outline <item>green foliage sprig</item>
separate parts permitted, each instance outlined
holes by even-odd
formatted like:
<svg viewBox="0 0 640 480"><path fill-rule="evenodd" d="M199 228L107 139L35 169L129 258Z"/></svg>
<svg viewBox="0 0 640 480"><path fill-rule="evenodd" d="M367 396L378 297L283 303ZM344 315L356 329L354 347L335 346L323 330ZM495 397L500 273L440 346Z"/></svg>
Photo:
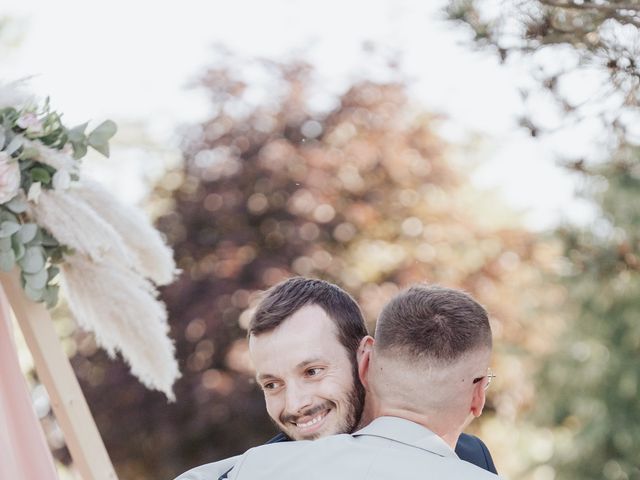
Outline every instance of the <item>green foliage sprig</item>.
<svg viewBox="0 0 640 480"><path fill-rule="evenodd" d="M89 147L109 157L109 141L117 131L116 124L109 120L103 122L90 133L86 133L87 123L68 129L62 122L62 115L51 109L48 98L41 109L31 106L23 108L6 107L0 110L0 271L10 271L17 266L20 271L21 282L27 296L32 300L45 302L48 307L54 307L58 299L58 281L59 265L72 250L63 245L49 232L37 224L30 215L30 203L37 204L41 190L66 190L72 181L78 180L79 160L86 155Z"/></svg>

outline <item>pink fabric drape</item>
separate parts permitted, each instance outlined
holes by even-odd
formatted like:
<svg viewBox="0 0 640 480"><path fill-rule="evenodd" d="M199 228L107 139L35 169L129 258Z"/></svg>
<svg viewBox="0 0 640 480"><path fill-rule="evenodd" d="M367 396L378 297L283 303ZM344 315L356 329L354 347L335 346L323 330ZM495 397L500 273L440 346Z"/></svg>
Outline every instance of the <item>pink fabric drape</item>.
<svg viewBox="0 0 640 480"><path fill-rule="evenodd" d="M0 480L58 480L52 457L38 419L32 406L26 381L20 369L16 347L14 343L8 303L4 291L0 287L0 338Z"/></svg>

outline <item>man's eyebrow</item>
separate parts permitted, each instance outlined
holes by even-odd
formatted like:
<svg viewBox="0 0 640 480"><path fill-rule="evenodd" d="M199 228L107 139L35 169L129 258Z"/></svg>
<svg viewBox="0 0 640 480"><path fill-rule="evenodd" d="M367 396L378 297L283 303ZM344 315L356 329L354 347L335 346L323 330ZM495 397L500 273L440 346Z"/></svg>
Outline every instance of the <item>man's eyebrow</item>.
<svg viewBox="0 0 640 480"><path fill-rule="evenodd" d="M320 357L315 357L313 358L304 360L298 364L296 365L296 369L301 369L309 365L309 364L318 363L318 362L322 363L326 362L326 360Z"/></svg>
<svg viewBox="0 0 640 480"><path fill-rule="evenodd" d="M270 374L257 374L256 376L256 380L259 382L261 382L268 379L274 379L275 377L274 375Z"/></svg>
<svg viewBox="0 0 640 480"><path fill-rule="evenodd" d="M327 361L320 357L314 357L312 358L303 360L294 367L297 369L302 369L311 364L318 363L318 362L323 363ZM256 379L259 383L268 379L273 379L277 378L275 375L267 373L261 373L256 375Z"/></svg>

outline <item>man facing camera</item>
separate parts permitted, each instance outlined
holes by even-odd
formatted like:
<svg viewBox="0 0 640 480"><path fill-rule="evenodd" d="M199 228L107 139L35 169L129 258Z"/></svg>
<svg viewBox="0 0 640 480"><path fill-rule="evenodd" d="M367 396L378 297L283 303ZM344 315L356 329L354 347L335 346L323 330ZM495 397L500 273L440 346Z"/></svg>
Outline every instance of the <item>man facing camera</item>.
<svg viewBox="0 0 640 480"><path fill-rule="evenodd" d="M274 438L272 442L315 439L338 433L349 433L371 421L374 402L368 401L364 414L365 390L358 377L357 354L365 360L372 345L372 339L368 337L363 317L355 301L339 287L323 281L297 277L284 281L268 291L258 307L249 328L250 353L256 370L258 383L263 389L268 412L273 421L284 433ZM495 473L495 468L487 447L476 437L462 434L456 444L456 452L460 458ZM178 480L201 480L223 476L234 465L238 457L195 468L180 476ZM430 389L422 393L428 398L432 393Z"/></svg>

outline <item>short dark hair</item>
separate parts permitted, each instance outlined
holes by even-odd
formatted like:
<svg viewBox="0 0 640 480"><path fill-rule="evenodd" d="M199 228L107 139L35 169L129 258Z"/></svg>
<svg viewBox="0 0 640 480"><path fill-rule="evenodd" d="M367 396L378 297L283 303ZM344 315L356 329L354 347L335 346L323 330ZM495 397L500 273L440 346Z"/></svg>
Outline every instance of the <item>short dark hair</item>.
<svg viewBox="0 0 640 480"><path fill-rule="evenodd" d="M486 310L468 294L458 290L432 285L419 284L413 286L394 297L382 310L376 328L376 348L407 354L412 357L448 361L456 360L464 354L480 347L491 348L492 343L491 330Z"/></svg>
<svg viewBox="0 0 640 480"><path fill-rule="evenodd" d="M268 290L259 304L249 325L248 335L256 335L273 330L300 309L309 305L316 305L322 308L337 327L338 339L347 351L352 362L356 364L356 352L360 342L368 333L362 313L358 305L350 295L339 287L326 281L301 277L292 277L274 286Z"/></svg>

